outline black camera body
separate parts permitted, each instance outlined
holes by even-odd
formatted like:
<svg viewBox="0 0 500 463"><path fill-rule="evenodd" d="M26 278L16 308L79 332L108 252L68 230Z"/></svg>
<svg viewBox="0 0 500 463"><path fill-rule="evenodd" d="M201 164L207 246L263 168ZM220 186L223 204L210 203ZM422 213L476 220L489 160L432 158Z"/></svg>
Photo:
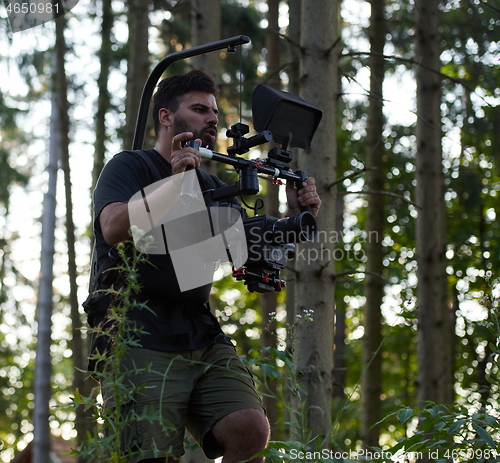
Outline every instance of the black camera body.
<svg viewBox="0 0 500 463"><path fill-rule="evenodd" d="M244 267L233 272L233 276L238 280L243 280L250 291L264 292L279 291L287 284L280 277L280 272L285 266L286 261L292 259L295 254L295 243L313 240L316 234L316 225L313 216L308 212L304 212L299 215L281 219L268 215L250 217L243 220L245 230L248 256Z"/></svg>

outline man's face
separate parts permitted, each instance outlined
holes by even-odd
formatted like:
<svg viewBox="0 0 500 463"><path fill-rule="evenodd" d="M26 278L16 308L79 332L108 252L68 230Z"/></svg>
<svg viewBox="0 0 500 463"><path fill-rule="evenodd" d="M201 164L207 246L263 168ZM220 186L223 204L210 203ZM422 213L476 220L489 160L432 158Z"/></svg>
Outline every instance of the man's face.
<svg viewBox="0 0 500 463"><path fill-rule="evenodd" d="M206 147L213 151L217 135L218 111L215 96L209 93L194 91L186 94L182 97L178 110L173 113L173 127L174 135L185 132L193 132L193 140L198 138L202 140L201 146Z"/></svg>

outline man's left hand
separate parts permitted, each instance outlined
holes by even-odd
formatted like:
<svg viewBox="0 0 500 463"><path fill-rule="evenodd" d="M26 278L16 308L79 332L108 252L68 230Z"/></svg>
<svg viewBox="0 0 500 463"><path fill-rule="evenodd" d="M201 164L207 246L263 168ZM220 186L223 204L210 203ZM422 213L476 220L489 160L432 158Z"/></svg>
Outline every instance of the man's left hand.
<svg viewBox="0 0 500 463"><path fill-rule="evenodd" d="M316 190L315 181L314 177L308 177L303 183L301 188L297 190L294 181L288 180L286 184L286 189L288 208L287 216L297 215L301 213L301 206L311 206L313 216L317 216L322 202Z"/></svg>

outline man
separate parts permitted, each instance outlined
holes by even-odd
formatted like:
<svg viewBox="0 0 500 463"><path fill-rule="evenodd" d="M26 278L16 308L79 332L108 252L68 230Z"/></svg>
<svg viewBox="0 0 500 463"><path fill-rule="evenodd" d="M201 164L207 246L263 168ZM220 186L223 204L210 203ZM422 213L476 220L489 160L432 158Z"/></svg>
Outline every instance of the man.
<svg viewBox="0 0 500 463"><path fill-rule="evenodd" d="M165 462L167 458L178 459L183 453L184 428L188 429L209 458L224 457L225 463L247 460L265 448L269 437L269 425L261 402L250 375L237 355L229 337L225 335L207 305L211 284L181 293L169 255L151 255L147 257L150 263L141 265L139 272L142 289L136 301L147 302L149 311L134 307L128 316L140 329L137 335L138 347L130 348L124 362L124 368L140 372L128 378L132 386L144 385L145 389L134 397L122 413L129 413L131 409L138 415L150 406L171 426L170 432L154 421L141 420L123 431L122 440L130 451L137 451L142 454L130 462ZM197 149L183 146L187 140L198 140L202 146L213 149L216 141L218 117L216 98L217 90L211 77L200 71L192 71L184 75L174 76L161 81L153 98L153 115L157 140L154 149L143 152L155 166L154 170L135 152L122 152L110 160L101 174L94 194L96 246L99 264L103 265L115 245L130 238L129 211L144 207L144 201L128 202L134 194L158 180L155 174L165 178L183 173L187 169L200 167L201 157ZM308 178L298 192L292 183L287 185L289 215L299 214L301 206L310 205L315 216L321 204L312 178ZM175 202L177 193L171 184L166 184L145 198L151 210L163 207L166 211ZM225 185L212 175L212 181L218 189ZM238 203L233 197L229 202Z"/></svg>

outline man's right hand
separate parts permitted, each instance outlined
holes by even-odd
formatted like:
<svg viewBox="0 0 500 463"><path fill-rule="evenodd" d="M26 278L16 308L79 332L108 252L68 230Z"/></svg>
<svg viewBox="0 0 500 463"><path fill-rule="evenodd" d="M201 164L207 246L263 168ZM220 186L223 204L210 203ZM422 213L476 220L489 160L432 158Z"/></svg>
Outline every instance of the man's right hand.
<svg viewBox="0 0 500 463"><path fill-rule="evenodd" d="M190 167L199 167L201 163L201 156L198 150L191 147L183 147L183 142L192 138L193 136L193 132L185 132L176 135L172 140L171 164L172 168L172 175L184 172L186 170Z"/></svg>

